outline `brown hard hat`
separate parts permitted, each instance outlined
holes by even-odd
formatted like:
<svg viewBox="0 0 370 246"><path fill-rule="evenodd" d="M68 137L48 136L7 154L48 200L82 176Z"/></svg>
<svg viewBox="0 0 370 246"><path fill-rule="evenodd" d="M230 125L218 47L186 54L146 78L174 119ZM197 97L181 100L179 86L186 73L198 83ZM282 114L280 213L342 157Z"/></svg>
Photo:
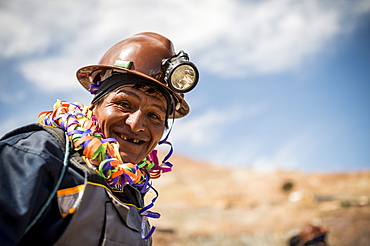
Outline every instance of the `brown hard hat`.
<svg viewBox="0 0 370 246"><path fill-rule="evenodd" d="M79 81L85 89L89 90L91 84L94 84L106 78L110 73L106 71L126 72L138 75L155 83L165 88L173 95L176 100L175 118L183 117L189 113L189 107L183 97L183 95L172 90L167 84L164 79L165 75L162 65L162 60L165 59L172 58L176 55L171 41L165 37L156 33L148 32L143 32L121 41L112 46L103 56L97 65L91 65L80 68L76 74Z"/></svg>

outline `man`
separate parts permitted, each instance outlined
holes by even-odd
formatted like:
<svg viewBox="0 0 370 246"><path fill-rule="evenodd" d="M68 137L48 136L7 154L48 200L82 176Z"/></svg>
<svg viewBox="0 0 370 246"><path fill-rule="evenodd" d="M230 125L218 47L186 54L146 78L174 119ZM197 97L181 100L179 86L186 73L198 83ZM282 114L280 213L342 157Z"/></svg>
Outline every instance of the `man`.
<svg viewBox="0 0 370 246"><path fill-rule="evenodd" d="M301 229L299 234L295 235L289 239L289 246L324 246L328 244L326 243L328 230L327 227L312 223L306 223Z"/></svg>
<svg viewBox="0 0 370 246"><path fill-rule="evenodd" d="M157 144L166 142L166 138L160 141L170 119L183 117L189 113L189 107L182 94L194 88L198 80L198 70L183 51L175 54L171 41L159 34L146 32L137 34L121 41L110 48L97 65L86 66L77 71L77 77L80 83L94 95L91 106L87 107L79 103L70 103L58 100L52 111L42 112L39 116L39 124L33 124L14 130L3 137L0 142L0 241L2 245L151 245L151 235L154 228L150 228L147 217L158 218L158 214L150 211L156 198L146 207L143 201L144 194L152 187L150 180L171 169L171 165L165 159L162 165L158 163L155 148Z"/></svg>

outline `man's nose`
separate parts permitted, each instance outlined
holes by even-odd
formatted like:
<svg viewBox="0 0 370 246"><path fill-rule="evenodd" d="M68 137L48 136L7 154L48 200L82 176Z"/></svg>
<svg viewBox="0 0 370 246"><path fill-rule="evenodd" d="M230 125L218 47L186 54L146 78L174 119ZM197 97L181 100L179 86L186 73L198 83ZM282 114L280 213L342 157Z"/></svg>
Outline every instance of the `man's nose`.
<svg viewBox="0 0 370 246"><path fill-rule="evenodd" d="M126 120L126 124L129 125L132 131L133 132L137 132L144 131L145 127L144 122L144 118L142 112L139 110L136 111L131 113L130 113L127 119Z"/></svg>

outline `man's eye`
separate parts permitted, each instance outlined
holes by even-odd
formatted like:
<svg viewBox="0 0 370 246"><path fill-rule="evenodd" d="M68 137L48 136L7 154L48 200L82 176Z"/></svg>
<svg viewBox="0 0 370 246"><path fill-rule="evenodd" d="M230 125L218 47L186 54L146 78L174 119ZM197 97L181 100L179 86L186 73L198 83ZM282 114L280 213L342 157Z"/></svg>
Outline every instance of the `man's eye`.
<svg viewBox="0 0 370 246"><path fill-rule="evenodd" d="M129 103L125 102L121 102L117 103L118 105L124 108L130 108L130 107Z"/></svg>
<svg viewBox="0 0 370 246"><path fill-rule="evenodd" d="M154 119L161 120L161 118L159 114L155 113L149 113L149 116Z"/></svg>

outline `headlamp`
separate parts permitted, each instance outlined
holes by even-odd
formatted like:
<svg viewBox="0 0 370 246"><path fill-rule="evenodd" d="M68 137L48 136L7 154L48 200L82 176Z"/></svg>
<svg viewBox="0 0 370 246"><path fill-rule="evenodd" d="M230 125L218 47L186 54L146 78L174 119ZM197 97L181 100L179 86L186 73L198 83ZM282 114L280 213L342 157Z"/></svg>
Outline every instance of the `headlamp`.
<svg viewBox="0 0 370 246"><path fill-rule="evenodd" d="M199 73L196 67L193 63L189 61L189 57L188 54L181 50L175 57L161 60L165 71L164 78L170 88L176 92L180 93L184 93L189 91L193 89L196 85L198 81L199 77Z"/></svg>

